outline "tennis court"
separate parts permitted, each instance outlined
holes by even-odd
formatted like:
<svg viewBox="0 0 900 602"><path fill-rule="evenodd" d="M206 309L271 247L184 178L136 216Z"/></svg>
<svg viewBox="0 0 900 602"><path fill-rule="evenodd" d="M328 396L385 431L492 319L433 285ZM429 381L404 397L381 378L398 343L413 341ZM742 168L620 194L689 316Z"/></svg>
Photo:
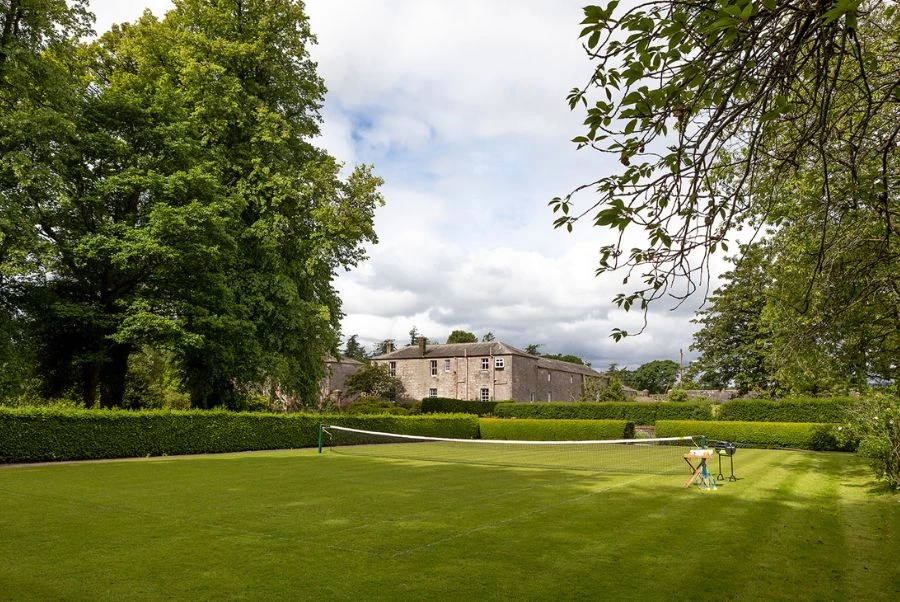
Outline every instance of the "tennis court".
<svg viewBox="0 0 900 602"><path fill-rule="evenodd" d="M311 450L0 468L0 598L17 600L78 599L454 600L699 599L897 599L900 593L900 504L896 495L875 491L863 463L851 455L741 449L734 459L738 481L708 492L681 487L688 473L667 475L557 469L360 456Z"/></svg>

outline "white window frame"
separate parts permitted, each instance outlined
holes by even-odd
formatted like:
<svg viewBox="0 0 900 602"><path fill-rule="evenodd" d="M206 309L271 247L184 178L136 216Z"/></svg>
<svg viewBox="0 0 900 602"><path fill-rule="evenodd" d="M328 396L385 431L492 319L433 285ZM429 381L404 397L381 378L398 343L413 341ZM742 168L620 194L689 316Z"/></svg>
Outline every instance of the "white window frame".
<svg viewBox="0 0 900 602"><path fill-rule="evenodd" d="M504 369L505 367L505 358L500 357L496 357L494 361L495 365L495 369Z"/></svg>
<svg viewBox="0 0 900 602"><path fill-rule="evenodd" d="M490 389L486 387L482 387L480 390L480 397L479 397L481 401L490 401Z"/></svg>
<svg viewBox="0 0 900 602"><path fill-rule="evenodd" d="M488 371L490 367L490 363L489 358L485 357L484 357L482 358L481 359L481 370L484 371Z"/></svg>
<svg viewBox="0 0 900 602"><path fill-rule="evenodd" d="M431 375L433 376L437 376L438 374L437 360L431 360L430 363Z"/></svg>
<svg viewBox="0 0 900 602"><path fill-rule="evenodd" d="M438 396L437 393L437 388L433 387L429 388L429 392L428 394L430 398L435 398Z"/></svg>
<svg viewBox="0 0 900 602"><path fill-rule="evenodd" d="M391 360L388 364L389 372L391 376L395 376L396 374L396 362Z"/></svg>
<svg viewBox="0 0 900 602"><path fill-rule="evenodd" d="M449 359L445 359L444 362L444 372L450 372L451 370L451 360Z"/></svg>

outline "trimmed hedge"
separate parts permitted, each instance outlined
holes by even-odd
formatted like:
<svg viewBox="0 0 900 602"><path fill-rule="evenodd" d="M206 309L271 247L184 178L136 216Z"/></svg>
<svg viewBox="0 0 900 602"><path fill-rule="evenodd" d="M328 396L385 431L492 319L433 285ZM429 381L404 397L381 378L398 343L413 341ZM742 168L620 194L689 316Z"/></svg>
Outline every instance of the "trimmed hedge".
<svg viewBox="0 0 900 602"><path fill-rule="evenodd" d="M459 413L472 414L480 416L490 416L494 411L496 406L501 403L509 403L500 401L482 401L462 400L450 398L432 397L422 399L421 410L422 414L447 413Z"/></svg>
<svg viewBox="0 0 900 602"><path fill-rule="evenodd" d="M480 418L479 422L481 439L545 441L615 439L634 438L634 424L625 420L543 419L518 419L512 420L496 418Z"/></svg>
<svg viewBox="0 0 900 602"><path fill-rule="evenodd" d="M625 420L640 425L653 425L658 420L712 420L711 404L706 401L680 403L662 402L647 403L639 402L549 403L511 403L498 405L494 412L496 416L507 418L579 419L606 420Z"/></svg>
<svg viewBox="0 0 900 602"><path fill-rule="evenodd" d="M853 451L840 445L835 434L837 425L820 423L772 422L748 422L728 421L724 422L694 421L682 421L658 421L656 425L656 437L663 437L697 435L706 435L709 439L732 441L754 447L777 448L793 448L826 451Z"/></svg>
<svg viewBox="0 0 900 602"><path fill-rule="evenodd" d="M816 398L806 398L786 399L777 401L757 399L743 399L733 400L719 407L717 416L717 420L726 421L795 422L840 423L846 420L846 411L854 402L853 397L824 399Z"/></svg>
<svg viewBox="0 0 900 602"><path fill-rule="evenodd" d="M268 414L219 411L172 411L76 410L53 408L0 408L0 462L28 462L230 452L254 450L312 447L317 445L319 423L324 423L376 431L458 438L475 438L479 435L477 417L466 415L436 416L349 415L345 414Z"/></svg>

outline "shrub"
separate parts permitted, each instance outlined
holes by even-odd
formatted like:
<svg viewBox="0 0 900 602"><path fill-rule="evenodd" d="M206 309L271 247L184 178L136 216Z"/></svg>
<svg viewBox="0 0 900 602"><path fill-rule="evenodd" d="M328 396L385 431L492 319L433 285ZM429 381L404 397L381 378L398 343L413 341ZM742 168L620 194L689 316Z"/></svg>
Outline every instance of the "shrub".
<svg viewBox="0 0 900 602"><path fill-rule="evenodd" d="M429 397L423 399L421 403L421 411L423 414L444 413L457 413L474 414L480 416L487 416L492 414L498 404L507 402L489 401L475 401L436 397Z"/></svg>
<svg viewBox="0 0 900 602"><path fill-rule="evenodd" d="M716 419L730 421L795 422L841 423L847 419L847 412L853 403L852 398L793 398L776 401L757 399L745 399L734 400L722 405L719 409Z"/></svg>
<svg viewBox="0 0 900 602"><path fill-rule="evenodd" d="M478 434L477 417L463 415L441 416L406 416L376 415L239 413L223 411L116 411L48 408L0 408L0 462L26 462L228 452L270 449L311 447L317 445L319 423L332 424L368 430L454 438L475 438Z"/></svg>
<svg viewBox="0 0 900 602"><path fill-rule="evenodd" d="M668 396L669 401L674 402L682 403L688 401L688 396L685 390L680 388L676 388L671 390Z"/></svg>
<svg viewBox="0 0 900 602"><path fill-rule="evenodd" d="M408 409L394 404L378 397L360 397L345 409L345 412L351 414L382 414L405 415L409 413Z"/></svg>
<svg viewBox="0 0 900 602"><path fill-rule="evenodd" d="M564 420L542 419L519 419L479 418L479 426L482 439L551 441L564 440L588 440L634 438L634 424L623 420L586 420L580 419Z"/></svg>
<svg viewBox="0 0 900 602"><path fill-rule="evenodd" d="M900 398L877 394L858 400L848 412L849 421L841 427L839 438L842 442L851 444L858 442L859 454L867 459L877 478L884 479L893 489L900 489Z"/></svg>
<svg viewBox="0 0 900 602"><path fill-rule="evenodd" d="M497 405L494 412L497 417L518 418L567 419L602 419L625 420L640 425L651 425L662 419L712 420L711 403L704 401L674 404L666 402L646 403L641 402L563 403L513 403Z"/></svg>
<svg viewBox="0 0 900 602"><path fill-rule="evenodd" d="M696 435L704 435L713 440L728 440L757 447L778 448L794 448L816 450L847 450L848 446L839 443L837 437L837 425L813 423L760 422L660 420L656 424L656 436L661 437Z"/></svg>

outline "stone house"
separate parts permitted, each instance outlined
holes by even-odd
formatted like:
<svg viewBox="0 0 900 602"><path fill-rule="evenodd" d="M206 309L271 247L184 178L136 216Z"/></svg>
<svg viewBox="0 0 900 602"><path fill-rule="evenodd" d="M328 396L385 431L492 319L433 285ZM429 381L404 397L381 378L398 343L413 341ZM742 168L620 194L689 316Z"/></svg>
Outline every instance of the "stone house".
<svg viewBox="0 0 900 602"><path fill-rule="evenodd" d="M327 355L325 359L326 369L326 375L320 383L321 399L330 401L338 405L344 405L353 401L358 395L348 397L346 393L345 381L347 377L361 368L364 364L357 360L344 356L336 358Z"/></svg>
<svg viewBox="0 0 900 602"><path fill-rule="evenodd" d="M578 399L584 390L585 378L606 378L590 367L532 355L499 341L449 344L428 344L426 338L420 338L417 345L411 345L398 350L386 349L384 353L373 358L376 363L388 366L390 372L402 381L410 398L441 397L471 400L509 400L521 402L573 401Z"/></svg>

